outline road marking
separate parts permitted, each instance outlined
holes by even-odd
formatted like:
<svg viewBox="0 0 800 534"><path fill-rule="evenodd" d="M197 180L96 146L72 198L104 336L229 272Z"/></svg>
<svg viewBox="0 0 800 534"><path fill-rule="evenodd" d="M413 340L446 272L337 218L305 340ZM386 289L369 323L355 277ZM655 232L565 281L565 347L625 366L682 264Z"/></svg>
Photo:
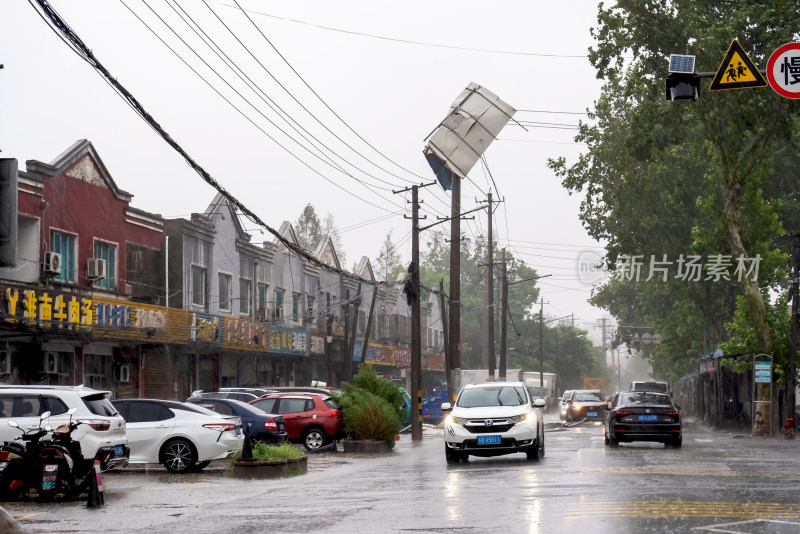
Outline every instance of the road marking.
<svg viewBox="0 0 800 534"><path fill-rule="evenodd" d="M749 518L754 519L763 518L800 519L800 505L791 503L726 502L668 501L641 501L635 502L621 501L619 502L607 502L573 503L564 518L609 517L645 518L685 518L696 517L719 518Z"/></svg>
<svg viewBox="0 0 800 534"><path fill-rule="evenodd" d="M729 527L733 527L741 525L752 525L756 523L768 523L784 525L795 525L800 527L800 523L794 522L772 520L760 519L753 519L751 520L699 527L694 527L693 530L700 530L712 532L718 532L732 534L747 534L753 532L753 529L743 530L728 530ZM759 530L763 532L763 528Z"/></svg>
<svg viewBox="0 0 800 534"><path fill-rule="evenodd" d="M754 471L750 472L744 471L736 471L732 470L726 466L714 464L712 467L706 464L704 468L665 466L631 467L593 468L582 469L581 472L590 473L635 474L652 474L686 476L717 477L773 478L786 479L796 479L800 478L800 472L786 471L776 472Z"/></svg>

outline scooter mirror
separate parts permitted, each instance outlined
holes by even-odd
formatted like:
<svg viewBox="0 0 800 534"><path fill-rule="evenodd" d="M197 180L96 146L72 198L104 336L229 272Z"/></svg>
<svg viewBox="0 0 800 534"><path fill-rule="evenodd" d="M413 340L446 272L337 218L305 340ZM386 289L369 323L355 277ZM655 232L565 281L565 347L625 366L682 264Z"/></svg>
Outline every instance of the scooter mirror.
<svg viewBox="0 0 800 534"><path fill-rule="evenodd" d="M73 407L74 408L70 408L66 413L69 415L72 415L77 412L77 408Z"/></svg>
<svg viewBox="0 0 800 534"><path fill-rule="evenodd" d="M40 419L42 419L42 420L50 417L51 413L50 411L45 411L40 415Z"/></svg>
<svg viewBox="0 0 800 534"><path fill-rule="evenodd" d="M19 425L15 422L17 421L10 420L7 422L9 426L16 428L19 428Z"/></svg>

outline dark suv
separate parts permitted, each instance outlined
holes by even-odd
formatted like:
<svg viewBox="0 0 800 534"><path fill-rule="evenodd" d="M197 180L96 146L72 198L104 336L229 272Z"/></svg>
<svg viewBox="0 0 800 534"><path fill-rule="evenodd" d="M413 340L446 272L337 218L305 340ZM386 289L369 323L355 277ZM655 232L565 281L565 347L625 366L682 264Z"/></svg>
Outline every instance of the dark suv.
<svg viewBox="0 0 800 534"><path fill-rule="evenodd" d="M280 414L284 418L288 440L296 442L301 442L307 450L315 450L327 444L343 435L343 419L341 409L329 396L311 393L274 393L250 402L253 406L270 413Z"/></svg>
<svg viewBox="0 0 800 534"><path fill-rule="evenodd" d="M579 422L587 420L603 421L608 410L608 404L605 397L601 391L597 390L573 390L569 398L565 396L562 400L562 408L563 418L568 422Z"/></svg>

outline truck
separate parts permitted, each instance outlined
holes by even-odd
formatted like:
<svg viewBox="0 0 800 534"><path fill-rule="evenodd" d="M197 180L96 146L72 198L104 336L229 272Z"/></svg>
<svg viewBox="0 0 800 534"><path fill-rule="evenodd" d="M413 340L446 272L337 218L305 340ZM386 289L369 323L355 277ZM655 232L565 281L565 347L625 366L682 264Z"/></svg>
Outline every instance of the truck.
<svg viewBox="0 0 800 534"><path fill-rule="evenodd" d="M551 411L556 405L556 374L552 373L542 373L543 383L540 383L540 372L529 372L527 371L523 373L522 379L529 391L534 398L543 398L545 401L545 411Z"/></svg>
<svg viewBox="0 0 800 534"><path fill-rule="evenodd" d="M459 377L458 387L459 389L468 384L474 384L488 382L490 377L488 369L468 370L463 369L459 371ZM523 382L523 373L522 369L508 369L506 373L505 381L514 382ZM499 374L497 370L495 370L494 377L494 381L499 381Z"/></svg>

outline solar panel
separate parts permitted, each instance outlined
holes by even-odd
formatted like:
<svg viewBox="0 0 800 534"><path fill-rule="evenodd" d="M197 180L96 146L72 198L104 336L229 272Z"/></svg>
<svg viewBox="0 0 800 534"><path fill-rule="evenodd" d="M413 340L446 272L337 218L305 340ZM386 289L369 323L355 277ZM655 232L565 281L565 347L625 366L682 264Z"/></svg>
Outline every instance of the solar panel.
<svg viewBox="0 0 800 534"><path fill-rule="evenodd" d="M693 73L694 71L695 55L670 55L669 72L676 73Z"/></svg>

